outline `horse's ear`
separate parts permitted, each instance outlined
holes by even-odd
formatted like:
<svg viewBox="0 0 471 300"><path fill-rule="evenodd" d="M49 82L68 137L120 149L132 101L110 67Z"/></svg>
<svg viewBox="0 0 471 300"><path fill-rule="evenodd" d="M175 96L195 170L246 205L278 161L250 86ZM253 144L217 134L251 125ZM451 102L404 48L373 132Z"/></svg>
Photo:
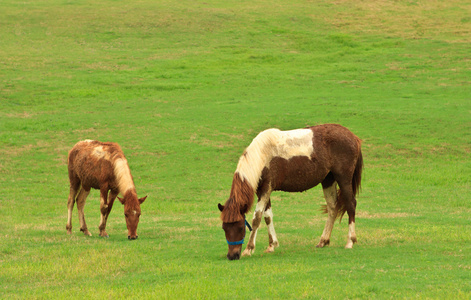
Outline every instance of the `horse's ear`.
<svg viewBox="0 0 471 300"><path fill-rule="evenodd" d="M122 204L124 205L125 203L125 199L123 198L117 197Z"/></svg>
<svg viewBox="0 0 471 300"><path fill-rule="evenodd" d="M218 202L218 207L221 212L224 210L224 206L219 203Z"/></svg>
<svg viewBox="0 0 471 300"><path fill-rule="evenodd" d="M147 196L147 194L145 197L138 199L139 203L141 204L146 200Z"/></svg>

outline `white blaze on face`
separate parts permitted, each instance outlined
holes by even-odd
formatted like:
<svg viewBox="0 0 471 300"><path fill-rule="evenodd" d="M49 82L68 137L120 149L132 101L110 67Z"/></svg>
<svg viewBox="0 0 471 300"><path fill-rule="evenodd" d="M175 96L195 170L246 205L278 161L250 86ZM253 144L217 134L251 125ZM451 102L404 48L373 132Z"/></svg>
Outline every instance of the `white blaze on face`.
<svg viewBox="0 0 471 300"><path fill-rule="evenodd" d="M288 131L281 131L277 129L268 129L258 134L247 148L244 153L240 158L236 171L256 190L263 169L268 166L273 157L280 157L285 159L289 159L295 156L305 156L310 157L314 150L312 145L313 133L311 129L300 129Z"/></svg>

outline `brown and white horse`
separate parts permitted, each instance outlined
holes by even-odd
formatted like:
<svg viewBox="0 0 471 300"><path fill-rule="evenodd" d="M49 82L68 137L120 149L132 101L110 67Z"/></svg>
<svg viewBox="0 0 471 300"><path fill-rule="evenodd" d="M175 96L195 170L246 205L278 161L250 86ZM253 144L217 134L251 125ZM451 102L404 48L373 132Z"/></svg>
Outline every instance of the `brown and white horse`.
<svg viewBox="0 0 471 300"><path fill-rule="evenodd" d="M119 145L115 143L103 143L98 141L88 140L78 142L69 152L68 157L68 171L70 183L70 193L68 199L68 219L66 228L68 233L71 234L72 224L72 212L75 201L77 203L80 225L80 230L86 235L91 236L86 224L83 208L87 197L91 188L100 190L100 199L101 221L99 227L101 237L109 237L105 230L107 219L112 208L114 202L119 193L123 194L123 198L117 197L124 206L124 211L128 233L128 239L132 240L137 239L137 228L141 211L140 206L148 196L138 199L135 186L133 180L127 161Z"/></svg>
<svg viewBox="0 0 471 300"><path fill-rule="evenodd" d="M355 232L355 217L356 201L355 197L360 187L363 164L360 139L346 128L336 124L326 124L307 128L288 131L281 131L277 129L268 129L258 134L240 158L233 179L230 196L224 205L218 204L229 249L227 256L230 260L239 259L245 234L245 215L250 209L253 203L254 193L258 198L252 222L253 231L251 231L247 246L242 255L249 256L254 253L257 232L263 216L268 227L269 245L266 252L272 252L279 245L274 228L270 197L271 191L301 192L312 188L321 182L327 205L325 210L329 216L317 247L323 247L329 244L331 232L336 218L341 218L346 211L349 217L349 229L346 248L351 248L357 240Z"/></svg>

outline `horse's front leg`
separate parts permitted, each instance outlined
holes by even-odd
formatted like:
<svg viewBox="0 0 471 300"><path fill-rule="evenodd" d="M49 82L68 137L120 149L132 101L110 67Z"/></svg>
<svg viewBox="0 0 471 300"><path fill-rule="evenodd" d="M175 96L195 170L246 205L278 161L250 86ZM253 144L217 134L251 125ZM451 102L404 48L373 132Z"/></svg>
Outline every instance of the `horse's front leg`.
<svg viewBox="0 0 471 300"><path fill-rule="evenodd" d="M265 251L265 253L269 253L274 252L275 248L278 247L279 243L277 239L273 221L273 214L271 206L271 201L269 200L267 207L264 213L264 218L268 228L269 245Z"/></svg>
<svg viewBox="0 0 471 300"><path fill-rule="evenodd" d="M108 195L108 191L101 191L100 194L100 201L101 219L99 227L100 232L100 236L105 237L109 237L105 230L108 217L112 208L114 202L118 194L117 192L110 191ZM106 201L106 200L107 195L108 197L108 201Z"/></svg>
<svg viewBox="0 0 471 300"><path fill-rule="evenodd" d="M243 251L242 256L250 256L254 253L255 249L256 239L258 229L260 225L263 214L266 208L267 204L269 200L269 193L266 193L264 196L260 197L255 209L254 214L254 216L252 222L252 229L246 249Z"/></svg>

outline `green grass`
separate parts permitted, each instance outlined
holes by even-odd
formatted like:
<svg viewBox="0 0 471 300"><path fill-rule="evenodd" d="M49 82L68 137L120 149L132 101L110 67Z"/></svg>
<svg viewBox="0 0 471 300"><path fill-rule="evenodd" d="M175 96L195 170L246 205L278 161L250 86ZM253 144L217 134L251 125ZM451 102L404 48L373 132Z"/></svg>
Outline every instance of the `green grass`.
<svg viewBox="0 0 471 300"><path fill-rule="evenodd" d="M16 1L0 2L0 298L101 298L218 298L264 299L273 298L407 298L471 298L470 152L471 148L471 67L469 46L471 34L471 5L466 1L348 1L202 1L74 1L70 0ZM362 189L358 198L357 223L358 244L346 251L347 221L335 225L330 247L315 249L326 219L318 210L324 201L320 187L301 194L273 193L272 200L280 246L273 254L262 253L268 242L265 226L260 230L255 255L230 263L216 204L227 199L238 157L258 132L271 126L286 130L324 123L341 123L362 138L365 164ZM85 211L92 238L81 235L75 209L72 236L66 234L68 183L66 161L68 150L79 140L87 138L119 142L127 156L140 197L148 193L138 230L139 240L129 243L121 204L117 202L108 222L109 240L98 237L99 209L98 191L91 192Z"/></svg>

